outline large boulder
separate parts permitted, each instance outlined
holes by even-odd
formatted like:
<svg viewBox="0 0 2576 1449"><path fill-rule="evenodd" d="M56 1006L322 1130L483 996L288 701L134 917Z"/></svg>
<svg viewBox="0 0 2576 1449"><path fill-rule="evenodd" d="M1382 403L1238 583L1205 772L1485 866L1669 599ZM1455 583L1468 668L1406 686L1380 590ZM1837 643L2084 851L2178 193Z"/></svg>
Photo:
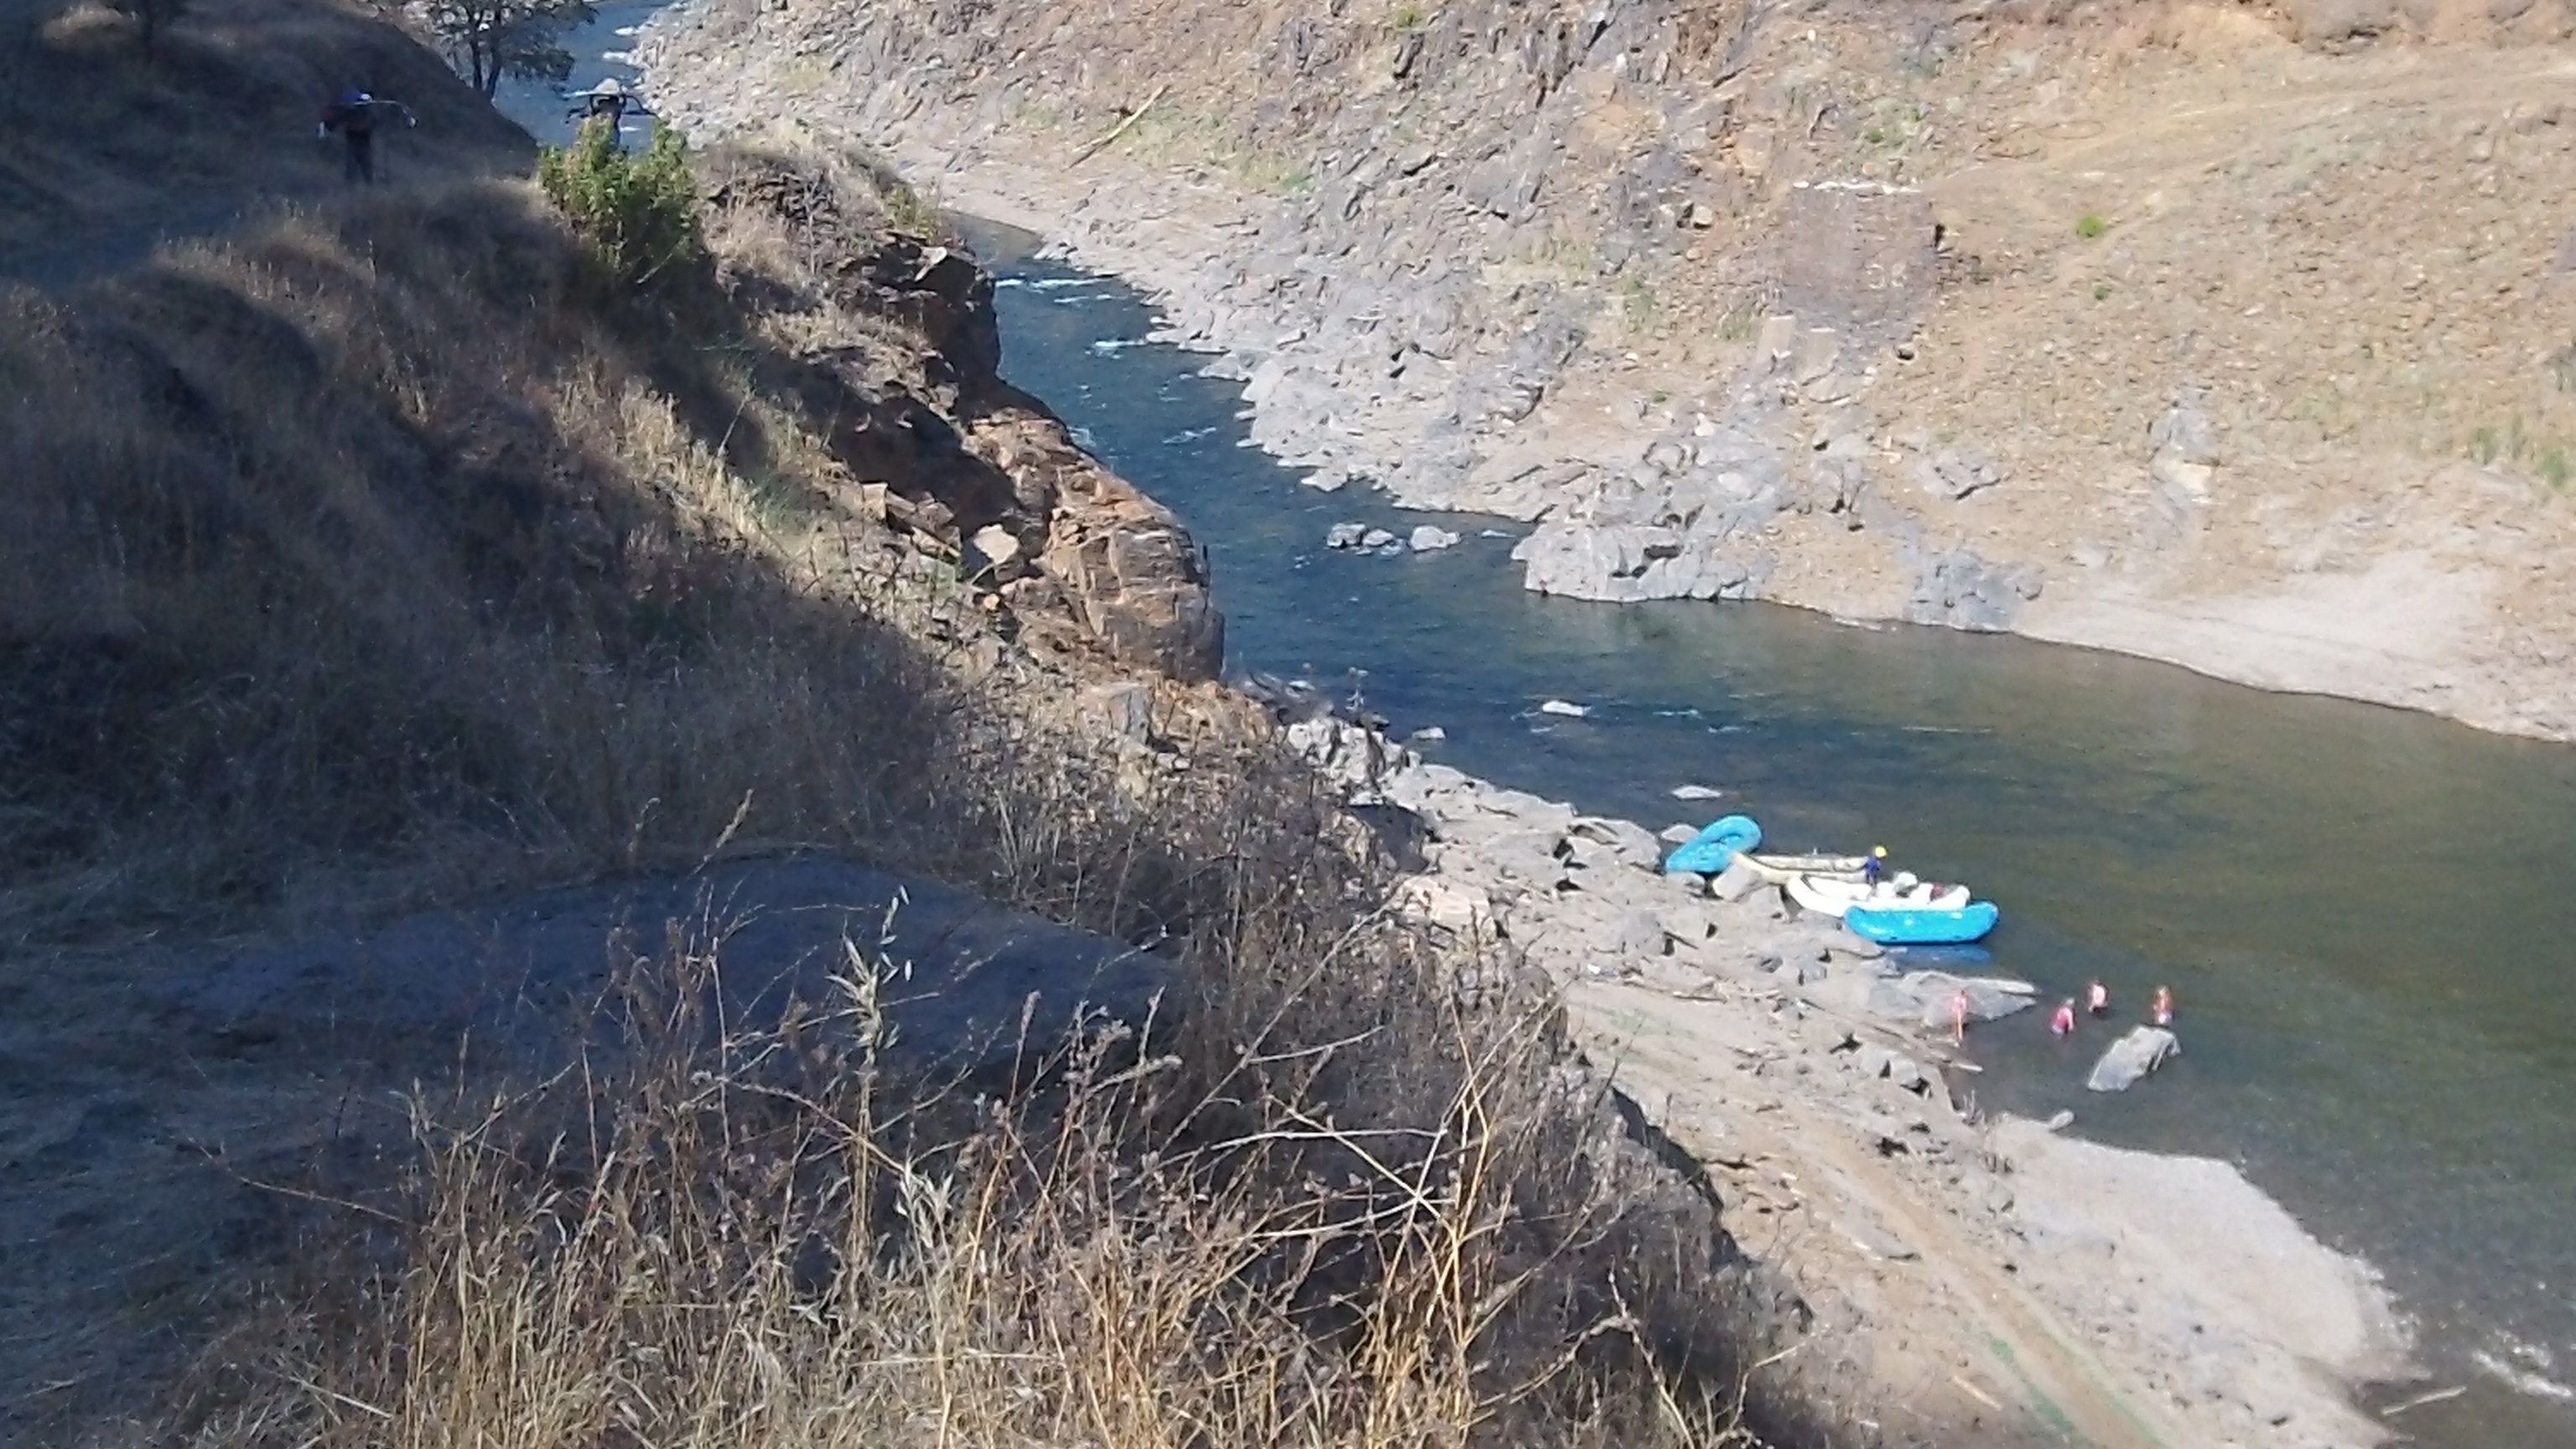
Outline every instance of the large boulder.
<svg viewBox="0 0 2576 1449"><path fill-rule="evenodd" d="M1754 597L1758 593L1760 562L1739 556L1744 550L1724 546L1721 540L1668 527L1645 525L1598 525L1569 520L1549 520L1515 546L1511 557L1525 565L1524 585L1529 591L1604 602L1627 602L1679 598L1706 599Z"/></svg>
<svg viewBox="0 0 2576 1449"><path fill-rule="evenodd" d="M2004 978L1961 977L1939 972L1910 972L1900 977L1872 982L1866 1005L1871 1014L1931 1030L1947 1030L1951 1024L1952 1002L1963 988L1969 996L1968 1018L1979 1023L1999 1019L2035 1005L2035 988L2027 983Z"/></svg>
<svg viewBox="0 0 2576 1449"><path fill-rule="evenodd" d="M2087 1089L2097 1092L2123 1092L2149 1074L2179 1050L2178 1039L2170 1030L2144 1025L2134 1028L2105 1051L2087 1079Z"/></svg>
<svg viewBox="0 0 2576 1449"><path fill-rule="evenodd" d="M1061 584L1076 618L1113 658L1190 682L1215 678L1222 661L1225 624L1210 595L1209 577L1200 548L1169 511L1109 470L1080 456L1061 469L1055 508L1040 566Z"/></svg>

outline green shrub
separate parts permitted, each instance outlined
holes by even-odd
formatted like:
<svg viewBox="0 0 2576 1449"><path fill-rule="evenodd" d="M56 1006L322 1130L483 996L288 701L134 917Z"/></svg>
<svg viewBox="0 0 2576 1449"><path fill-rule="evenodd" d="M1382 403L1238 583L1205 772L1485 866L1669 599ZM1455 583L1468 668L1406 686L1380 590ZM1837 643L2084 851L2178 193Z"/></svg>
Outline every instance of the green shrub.
<svg viewBox="0 0 2576 1449"><path fill-rule="evenodd" d="M650 145L638 156L629 156L616 145L613 129L604 123L586 123L572 147L546 149L540 160L539 179L544 192L594 251L607 274L623 287L641 289L670 274L691 268L705 256L701 203L682 137L669 127L658 127Z"/></svg>
<svg viewBox="0 0 2576 1449"><path fill-rule="evenodd" d="M2098 214L2087 213L2077 221L2075 231L2078 237L2087 240L2097 239L2108 229L2105 221Z"/></svg>

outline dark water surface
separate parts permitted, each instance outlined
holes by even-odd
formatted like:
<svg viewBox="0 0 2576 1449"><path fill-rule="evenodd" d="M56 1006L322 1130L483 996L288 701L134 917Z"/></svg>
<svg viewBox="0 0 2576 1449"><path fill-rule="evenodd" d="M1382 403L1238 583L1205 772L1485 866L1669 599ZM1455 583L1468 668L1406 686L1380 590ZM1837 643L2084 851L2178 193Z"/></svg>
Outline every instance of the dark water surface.
<svg viewBox="0 0 2576 1449"><path fill-rule="evenodd" d="M2131 1095L2096 1098L2079 1085L2102 1031L2060 1051L2032 1012L1973 1041L1985 1105L2041 1115L2071 1105L2083 1132L2109 1142L2230 1158L2324 1238L2379 1265L2418 1326L2436 1381L2473 1390L2400 1421L2423 1442L2455 1449L2564 1449L2575 1440L2576 1283L2576 754L2364 705L2256 693L2148 662L2017 640L1912 628L1858 629L1768 605L1589 605L1523 593L1505 539L1478 536L1481 520L1399 514L1356 490L1322 496L1243 442L1235 386L1197 376L1204 359L1143 339L1154 319L1129 288L1029 258L1027 237L983 229L977 242L1000 267L1007 374L1054 406L1103 458L1181 515L1211 553L1234 664L1354 687L1402 729L1438 724L1450 737L1428 752L1495 781L1657 826L1742 809L1782 848L1889 846L1902 866L1970 883L2004 908L1992 965L2068 995L2099 976L2129 1021L2159 983L2175 990L2186 1055ZM1469 535L1448 553L1391 559L1327 553L1324 530L1347 519L1396 529L1431 520ZM575 40L574 86L635 75L620 54L660 0L621 0ZM570 134L552 90L514 86L503 105L544 141ZM1667 793L1685 782L1724 788L1723 802L1684 806ZM1581 721L1535 714L1550 697L1589 705Z"/></svg>
<svg viewBox="0 0 2576 1449"><path fill-rule="evenodd" d="M1142 339L1154 318L1131 290L1027 257L1024 238L977 236L1000 263L1007 374L1057 408L1103 458L1179 513L1210 552L1235 664L1357 689L1401 731L1438 724L1449 737L1426 751L1481 776L1654 826L1742 809L1782 848L1889 846L1900 863L1932 878L1968 880L2004 908L1992 965L2071 996L2099 976L2132 1022L2158 984L2174 989L2187 1055L2139 1091L2105 1099L2079 1085L2106 1031L2059 1050L2035 1012L1972 1039L1985 1104L2038 1115L2073 1106L2082 1131L2109 1142L2233 1159L2323 1238L2380 1264L2419 1328L2441 1380L2478 1385L2467 1398L2403 1416L2426 1440L2468 1447L2576 1445L2576 1407L2549 1397L2576 1364L2576 1038L2576 751L2507 740L2376 706L2259 693L2144 661L2011 639L1906 627L1861 629L1772 605L1593 605L1527 595L1488 520L1401 514L1357 490L1323 496L1242 441L1235 386L1197 376L1206 359ZM1469 535L1455 551L1391 559L1325 551L1325 529L1346 519L1405 531L1428 520ZM1691 782L1727 791L1716 805L1682 805L1668 791ZM2475 1364L2479 1353L2533 1380L2516 1394ZM1533 713L1551 697L1589 706L1580 721Z"/></svg>

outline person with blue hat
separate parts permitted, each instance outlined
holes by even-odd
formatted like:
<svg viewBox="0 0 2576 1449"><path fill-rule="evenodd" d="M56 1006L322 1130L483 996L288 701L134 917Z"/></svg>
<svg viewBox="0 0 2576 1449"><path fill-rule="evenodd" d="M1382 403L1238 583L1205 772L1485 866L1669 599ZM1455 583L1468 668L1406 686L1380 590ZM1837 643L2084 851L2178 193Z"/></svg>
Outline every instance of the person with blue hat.
<svg viewBox="0 0 2576 1449"><path fill-rule="evenodd" d="M379 108L401 115L408 126L417 126L416 116L403 104L376 96L361 87L348 88L324 108L317 135L326 139L336 130L344 140L344 179L353 184L373 184L375 177L372 146Z"/></svg>

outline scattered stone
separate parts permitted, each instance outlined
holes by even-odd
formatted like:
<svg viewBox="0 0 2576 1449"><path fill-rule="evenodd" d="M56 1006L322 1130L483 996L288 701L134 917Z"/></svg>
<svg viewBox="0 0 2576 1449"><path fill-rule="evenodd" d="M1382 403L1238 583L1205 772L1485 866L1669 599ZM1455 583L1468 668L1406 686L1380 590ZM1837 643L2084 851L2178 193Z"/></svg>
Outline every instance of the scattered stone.
<svg viewBox="0 0 2576 1449"><path fill-rule="evenodd" d="M2178 1040L2172 1032L2162 1028L2140 1025L2109 1047L2094 1067L2086 1082L2088 1090L2099 1092L2125 1091L2153 1071L2179 1050Z"/></svg>
<svg viewBox="0 0 2576 1449"><path fill-rule="evenodd" d="M1896 979L1882 979L1872 983L1865 1006L1874 1015L1936 1032L1950 1029L1953 997L1964 988L1969 996L1969 1017L1972 1022L1994 1021L2035 1005L2035 988L2024 982L2000 978L1964 978L1937 972L1913 972Z"/></svg>
<svg viewBox="0 0 2576 1449"><path fill-rule="evenodd" d="M1493 901L1487 891L1435 875L1413 877L1401 883L1391 897L1394 908L1402 915L1464 934L1490 932L1494 923Z"/></svg>
<svg viewBox="0 0 2576 1449"><path fill-rule="evenodd" d="M1660 865L1662 856L1661 843L1641 826L1627 820L1599 817L1585 817L1576 820L1569 829L1569 840L1595 842L1612 848L1618 861L1644 870L1654 870Z"/></svg>
<svg viewBox="0 0 2576 1449"><path fill-rule="evenodd" d="M1624 959L1661 956L1666 952L1667 938L1662 922L1652 913L1639 908L1622 912L1611 921L1601 939L1604 949Z"/></svg>
<svg viewBox="0 0 2576 1449"><path fill-rule="evenodd" d="M1415 527L1407 540L1407 545L1412 552L1421 553L1446 549L1455 546L1460 540L1460 534L1428 524Z"/></svg>
<svg viewBox="0 0 2576 1449"><path fill-rule="evenodd" d="M1711 883L1710 892L1715 898L1729 902L1741 901L1769 884L1767 877L1750 865L1741 861L1731 861L1726 869Z"/></svg>
<svg viewBox="0 0 2576 1449"><path fill-rule="evenodd" d="M1846 939L1836 939L1831 946L1833 951L1857 960L1872 961L1880 960L1886 956L1886 948L1879 943L1850 932L1846 921Z"/></svg>
<svg viewBox="0 0 2576 1449"><path fill-rule="evenodd" d="M1359 547L1369 550L1381 550L1397 542L1396 537L1392 532L1381 528L1369 528L1363 533L1358 542Z"/></svg>
<svg viewBox="0 0 2576 1449"><path fill-rule="evenodd" d="M1141 682L1121 681L1093 687L1083 692L1082 703L1116 737L1142 744L1149 738L1154 694L1149 686Z"/></svg>
<svg viewBox="0 0 2576 1449"><path fill-rule="evenodd" d="M1299 480L1302 486L1329 493L1338 491L1349 482L1348 474L1340 469L1327 469L1306 475Z"/></svg>
<svg viewBox="0 0 2576 1449"><path fill-rule="evenodd" d="M1686 822L1677 822L1667 826L1657 836L1663 842L1676 845L1686 843L1697 836L1698 828Z"/></svg>
<svg viewBox="0 0 2576 1449"><path fill-rule="evenodd" d="M1571 718L1586 718L1590 712L1588 707L1561 700L1550 699L1541 703L1538 708L1540 713L1555 716Z"/></svg>
<svg viewBox="0 0 2576 1449"><path fill-rule="evenodd" d="M1414 731L1408 738L1409 742L1422 743L1445 741L1448 737L1444 728L1437 726L1426 726Z"/></svg>
<svg viewBox="0 0 2576 1449"><path fill-rule="evenodd" d="M1348 549L1360 546L1369 531L1363 524L1346 522L1334 525L1328 530L1325 540L1326 546L1331 549Z"/></svg>
<svg viewBox="0 0 2576 1449"><path fill-rule="evenodd" d="M2043 1124L2046 1130L2053 1132L2060 1131L2073 1124L2076 1119L2072 1110L2061 1110L2054 1114Z"/></svg>
<svg viewBox="0 0 2576 1449"><path fill-rule="evenodd" d="M1673 788L1669 793L1673 799L1688 802L1711 801L1723 798L1723 792L1715 788L1696 784L1686 784Z"/></svg>
<svg viewBox="0 0 2576 1449"><path fill-rule="evenodd" d="M1026 570L1010 567L1021 558L1023 548L1019 538L1008 529L998 524L991 524L977 531L969 541L997 579L1007 580Z"/></svg>
<svg viewBox="0 0 2576 1449"><path fill-rule="evenodd" d="M1920 465L1917 470L1917 479L1926 490L1952 501L1959 501L2003 481L2008 474L1983 453L1971 452L1945 452Z"/></svg>

